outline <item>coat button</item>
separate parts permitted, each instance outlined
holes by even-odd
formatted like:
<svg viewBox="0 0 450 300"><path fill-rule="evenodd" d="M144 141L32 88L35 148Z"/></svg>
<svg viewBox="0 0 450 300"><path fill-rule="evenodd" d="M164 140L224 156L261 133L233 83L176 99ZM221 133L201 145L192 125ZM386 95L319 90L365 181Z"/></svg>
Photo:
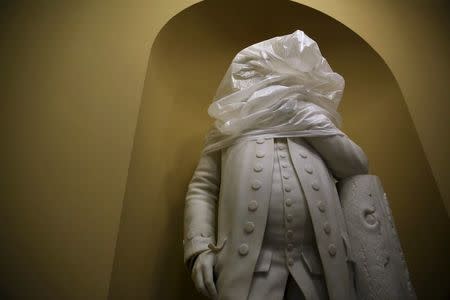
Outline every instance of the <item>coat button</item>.
<svg viewBox="0 0 450 300"><path fill-rule="evenodd" d="M288 198L287 198L285 201L286 206L290 207L290 205L291 207L293 202L292 199Z"/></svg>
<svg viewBox="0 0 450 300"><path fill-rule="evenodd" d="M244 231L247 233L251 233L253 232L255 228L255 224L254 223L249 221L249 222L246 223L244 227Z"/></svg>
<svg viewBox="0 0 450 300"><path fill-rule="evenodd" d="M261 182L257 180L254 180L252 184L252 189L255 190L259 190L261 187Z"/></svg>
<svg viewBox="0 0 450 300"><path fill-rule="evenodd" d="M258 207L258 205L257 201L253 200L251 201L250 201L248 205L248 209L251 211L256 211Z"/></svg>
<svg viewBox="0 0 450 300"><path fill-rule="evenodd" d="M263 138L258 138L256 141L257 144L263 144L265 141L265 139Z"/></svg>
<svg viewBox="0 0 450 300"><path fill-rule="evenodd" d="M305 152L300 152L299 155L303 158L307 158L307 156Z"/></svg>
<svg viewBox="0 0 450 300"><path fill-rule="evenodd" d="M313 172L313 170L311 166L309 165L305 167L305 171L309 174L312 174Z"/></svg>
<svg viewBox="0 0 450 300"><path fill-rule="evenodd" d="M324 202L322 201L321 200L318 204L318 207L321 212L325 212L326 211L326 207Z"/></svg>
<svg viewBox="0 0 450 300"><path fill-rule="evenodd" d="M288 173L284 173L286 174L283 174L283 178L287 180L288 178L289 180L290 176Z"/></svg>
<svg viewBox="0 0 450 300"><path fill-rule="evenodd" d="M283 163L281 164L282 168L287 168L288 166L288 164L287 163Z"/></svg>
<svg viewBox="0 0 450 300"><path fill-rule="evenodd" d="M377 222L377 221L376 217L372 214L366 214L365 216L365 220L367 224L372 226L376 224Z"/></svg>
<svg viewBox="0 0 450 300"><path fill-rule="evenodd" d="M287 154L283 152L283 153L280 154L281 159L282 158L286 158L287 156Z"/></svg>
<svg viewBox="0 0 450 300"><path fill-rule="evenodd" d="M206 238L211 236L210 235L209 233L208 233L201 233L201 236Z"/></svg>
<svg viewBox="0 0 450 300"><path fill-rule="evenodd" d="M279 144L278 147L279 150L283 150L287 147L283 144Z"/></svg>
<svg viewBox="0 0 450 300"><path fill-rule="evenodd" d="M293 238L293 231L291 230L287 230L286 235L286 237L288 240L292 240Z"/></svg>
<svg viewBox="0 0 450 300"><path fill-rule="evenodd" d="M286 192L290 192L291 191L291 187L288 185L287 184L284 188L284 189Z"/></svg>
<svg viewBox="0 0 450 300"><path fill-rule="evenodd" d="M249 246L246 244L244 243L239 246L239 250L238 250L240 255L244 256L248 254L249 250Z"/></svg>
<svg viewBox="0 0 450 300"><path fill-rule="evenodd" d="M293 215L292 214L288 214L286 215L286 219L288 222L292 222L293 218Z"/></svg>
<svg viewBox="0 0 450 300"><path fill-rule="evenodd" d="M336 246L334 244L330 244L328 248L329 255L333 257L336 255L337 249L336 251Z"/></svg>
<svg viewBox="0 0 450 300"><path fill-rule="evenodd" d="M291 252L293 249L293 244L289 243L287 245L287 251Z"/></svg>
<svg viewBox="0 0 450 300"><path fill-rule="evenodd" d="M289 266L291 266L295 263L294 262L293 258L290 257L290 259L289 257L287 261Z"/></svg>
<svg viewBox="0 0 450 300"><path fill-rule="evenodd" d="M256 151L256 157L259 158L263 158L265 155L266 154L262 151L258 151L257 153Z"/></svg>
<svg viewBox="0 0 450 300"><path fill-rule="evenodd" d="M323 229L326 234L330 234L331 230L331 225L330 227L329 223L324 223L323 228Z"/></svg>
<svg viewBox="0 0 450 300"><path fill-rule="evenodd" d="M253 170L256 172L261 172L263 169L263 165L260 163L256 163L254 166Z"/></svg>
<svg viewBox="0 0 450 300"><path fill-rule="evenodd" d="M318 186L317 182L313 182L312 184L312 188L316 191L320 190L319 189L319 184Z"/></svg>

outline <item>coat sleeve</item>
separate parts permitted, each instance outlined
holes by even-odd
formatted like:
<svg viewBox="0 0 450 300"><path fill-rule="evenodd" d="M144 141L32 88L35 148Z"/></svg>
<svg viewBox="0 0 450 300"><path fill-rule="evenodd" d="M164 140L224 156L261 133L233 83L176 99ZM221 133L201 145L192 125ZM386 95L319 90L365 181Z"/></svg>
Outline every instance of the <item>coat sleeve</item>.
<svg viewBox="0 0 450 300"><path fill-rule="evenodd" d="M348 177L368 173L368 161L367 157L361 148L348 137L344 134L338 135L319 137L313 137L305 138L309 144L311 144L320 155L335 178L339 180Z"/></svg>
<svg viewBox="0 0 450 300"><path fill-rule="evenodd" d="M184 226L184 237L183 241L184 249L184 261L189 270L191 269L194 260L198 254L209 249L207 245L215 243L216 209L220 185L220 151L207 154L203 153L195 170L192 178L188 187L185 203Z"/></svg>

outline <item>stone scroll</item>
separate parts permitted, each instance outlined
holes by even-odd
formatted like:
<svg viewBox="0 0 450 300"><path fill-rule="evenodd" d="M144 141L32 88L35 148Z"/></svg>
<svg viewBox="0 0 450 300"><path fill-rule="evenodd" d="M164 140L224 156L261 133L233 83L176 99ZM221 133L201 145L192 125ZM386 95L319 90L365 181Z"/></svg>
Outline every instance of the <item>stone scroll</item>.
<svg viewBox="0 0 450 300"><path fill-rule="evenodd" d="M355 284L359 300L410 300L417 299L409 277L408 271L389 205L380 180L376 175L357 175L338 182L338 189L350 240L351 250L351 259L354 263L355 273Z"/></svg>

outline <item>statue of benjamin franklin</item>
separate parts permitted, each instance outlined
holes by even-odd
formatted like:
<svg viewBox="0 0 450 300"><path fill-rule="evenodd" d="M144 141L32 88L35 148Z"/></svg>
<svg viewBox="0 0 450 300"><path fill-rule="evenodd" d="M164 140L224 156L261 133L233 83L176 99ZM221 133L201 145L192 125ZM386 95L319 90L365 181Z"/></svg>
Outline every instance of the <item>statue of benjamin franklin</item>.
<svg viewBox="0 0 450 300"><path fill-rule="evenodd" d="M188 188L185 209L184 259L198 290L208 298L224 300L248 300L317 299L346 300L357 299L350 239L336 183L345 179L368 173L368 161L364 151L339 129L340 119L337 109L343 93L344 78L332 70L315 42L298 29L291 34L270 39L245 48L236 55L224 77L208 110L215 122L207 137L201 157Z"/></svg>

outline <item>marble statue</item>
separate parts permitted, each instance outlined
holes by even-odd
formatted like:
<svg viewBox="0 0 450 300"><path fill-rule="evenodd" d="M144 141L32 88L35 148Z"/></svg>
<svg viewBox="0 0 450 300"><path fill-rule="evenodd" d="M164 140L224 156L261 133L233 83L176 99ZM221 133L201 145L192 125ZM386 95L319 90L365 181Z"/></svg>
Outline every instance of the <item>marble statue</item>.
<svg viewBox="0 0 450 300"><path fill-rule="evenodd" d="M385 209L384 193L376 177L368 174L368 160L362 149L340 130L340 117L337 110L344 88L344 79L332 70L314 41L299 30L291 34L270 39L245 48L235 56L219 87L207 113L216 121L207 136L204 148L186 194L184 228L184 260L198 291L211 299L232 300L330 299L335 300L368 299L413 299L414 296L390 215ZM383 273L390 272L389 282L379 280L374 284L366 274L383 277ZM355 199L355 194L368 198L361 207ZM355 227L367 226L355 230L348 228L347 217ZM361 253L381 258L368 260ZM377 235L378 240L372 241L370 234ZM386 238L379 238L380 229Z"/></svg>

